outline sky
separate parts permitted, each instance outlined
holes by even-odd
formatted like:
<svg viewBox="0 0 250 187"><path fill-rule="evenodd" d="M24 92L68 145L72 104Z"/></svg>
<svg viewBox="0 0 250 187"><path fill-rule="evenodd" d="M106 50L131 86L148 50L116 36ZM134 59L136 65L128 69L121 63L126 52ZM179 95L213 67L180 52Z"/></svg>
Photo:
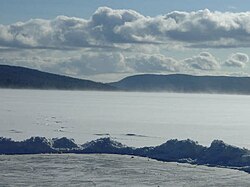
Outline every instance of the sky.
<svg viewBox="0 0 250 187"><path fill-rule="evenodd" d="M147 73L164 74L181 73L197 75L216 75L249 76L250 72L249 52L250 46L250 4L247 0L178 0L172 1L166 0L46 0L0 0L0 64L22 66L37 69L44 71L102 82L116 81L130 75Z"/></svg>

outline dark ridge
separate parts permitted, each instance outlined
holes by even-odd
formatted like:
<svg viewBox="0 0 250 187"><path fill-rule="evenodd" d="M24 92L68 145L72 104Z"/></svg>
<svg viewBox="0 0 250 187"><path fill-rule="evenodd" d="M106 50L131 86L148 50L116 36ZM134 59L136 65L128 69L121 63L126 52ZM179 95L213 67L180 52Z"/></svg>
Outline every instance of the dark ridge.
<svg viewBox="0 0 250 187"><path fill-rule="evenodd" d="M160 75L150 74L145 74L141 75L138 75L127 77L117 82L110 83L110 85L117 87L117 88L129 91L164 91L169 92L190 93L214 93L237 94L250 94L250 77L241 77L219 76L197 76L181 74Z"/></svg>
<svg viewBox="0 0 250 187"><path fill-rule="evenodd" d="M49 73L36 70L22 67L4 65L0 65L0 88L9 88L40 89L48 89L71 90L98 90L109 91L116 90L116 88L107 84L99 83L93 81L80 79Z"/></svg>
<svg viewBox="0 0 250 187"><path fill-rule="evenodd" d="M214 140L209 147L207 147L200 145L196 142L188 139L186 140L180 140L174 139L155 147L145 147L139 148L129 147L118 142L109 137L105 138L101 138L78 146L72 139L60 138L47 139L43 137L35 137L22 141L16 141L6 138L0 137L0 154L5 154L9 155L14 154L29 154L52 153L70 153L85 154L96 153L115 154L130 155L146 157L162 161L166 161L186 163L204 165L222 167L241 170L250 173L250 151L248 150L229 145L219 140Z"/></svg>
<svg viewBox="0 0 250 187"><path fill-rule="evenodd" d="M119 142L113 140L109 137L104 137L106 138L102 138L89 142L88 142L82 145L83 150L82 153L101 153L118 154L132 154L133 152L133 148L129 147L128 147L124 145Z"/></svg>
<svg viewBox="0 0 250 187"><path fill-rule="evenodd" d="M0 138L0 154L31 154L50 153L54 153L58 152L51 147L51 142L47 139L43 137L31 137L31 138L20 142L5 138Z"/></svg>
<svg viewBox="0 0 250 187"><path fill-rule="evenodd" d="M61 137L63 138L53 138L52 141L52 147L59 150L66 150L75 149L79 148L77 144L75 143L74 139L68 139L65 137Z"/></svg>
<svg viewBox="0 0 250 187"><path fill-rule="evenodd" d="M113 91L117 90L130 91L161 91L168 92L191 93L214 93L237 94L250 94L250 77L240 77L218 76L197 76L181 74L162 75L148 74L131 76L125 78L120 81L107 84L95 82L93 81L80 79L44 72L32 69L21 67L5 65L0 65L0 88L41 89L77 90L92 90Z"/></svg>
<svg viewBox="0 0 250 187"><path fill-rule="evenodd" d="M211 144L211 146L205 150L204 155L200 161L201 164L204 161L209 164L213 165L217 165L236 166L245 166L248 164L245 162L249 162L249 160L247 158L249 156L249 151L245 149L243 149L233 146L225 144L223 141L218 140L214 140ZM244 156L247 156L246 159L244 159Z"/></svg>
<svg viewBox="0 0 250 187"><path fill-rule="evenodd" d="M193 160L197 159L200 155L202 155L205 149L206 148L202 146L198 144L198 143L188 139L189 140L181 140L173 139L175 140L170 140L163 144L159 146L157 146L150 150L150 152L148 153L150 156L151 157L159 160L174 161L182 159L186 159Z"/></svg>

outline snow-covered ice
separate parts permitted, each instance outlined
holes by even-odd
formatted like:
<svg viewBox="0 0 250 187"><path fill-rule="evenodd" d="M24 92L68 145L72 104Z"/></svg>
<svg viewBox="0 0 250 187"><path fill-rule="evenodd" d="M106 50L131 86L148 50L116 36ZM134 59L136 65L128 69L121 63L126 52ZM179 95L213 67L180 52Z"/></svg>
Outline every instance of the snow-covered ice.
<svg viewBox="0 0 250 187"><path fill-rule="evenodd" d="M0 155L0 186L74 186L172 186L227 186L249 186L250 182L250 175L244 172L228 169L203 166L199 166L187 164L171 163L156 161L151 159L136 157L116 155L94 154L84 155L66 154L59 154L57 155L16 155L10 156L4 155Z"/></svg>
<svg viewBox="0 0 250 187"><path fill-rule="evenodd" d="M64 137L74 138L76 142L81 143L106 136L116 137L118 141L130 146L143 146L158 145L170 139L185 139L189 138L197 141L203 145L208 145L215 139L220 139L230 144L250 149L250 135L249 137L250 125L249 110L250 97L241 95L191 94L159 93L110 92L63 91L29 90L20 90L0 89L0 136L12 138L16 140L23 140L32 136L57 137Z"/></svg>

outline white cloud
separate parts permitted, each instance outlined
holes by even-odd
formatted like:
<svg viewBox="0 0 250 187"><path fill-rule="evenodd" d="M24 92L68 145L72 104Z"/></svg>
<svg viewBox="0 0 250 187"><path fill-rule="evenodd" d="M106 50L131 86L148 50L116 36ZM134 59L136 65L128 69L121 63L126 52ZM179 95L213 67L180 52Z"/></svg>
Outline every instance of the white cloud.
<svg viewBox="0 0 250 187"><path fill-rule="evenodd" d="M152 17L142 15L132 10L116 10L105 7L101 7L96 10L90 19L86 19L63 16L59 16L51 20L33 19L26 22L20 22L9 25L0 25L0 46L20 48L44 48L67 49L78 48L111 47L118 46L122 44L129 44L133 45L140 44L165 44L170 46L181 45L187 47L243 47L250 47L250 28L249 24L250 16L250 12L230 13L232 12L211 12L207 9L193 12L180 12L176 11L163 15Z"/></svg>
<svg viewBox="0 0 250 187"><path fill-rule="evenodd" d="M108 52L104 53L94 53L90 52L90 53L83 54L77 57L74 57L66 58L57 63L47 65L46 69L53 72L59 72L63 74L73 75L78 77L85 76L101 74L122 73L131 71L129 67L126 65L125 60L123 54L119 53Z"/></svg>
<svg viewBox="0 0 250 187"><path fill-rule="evenodd" d="M246 66L245 65L248 63L249 59L248 55L243 53L234 53L236 54L232 54L229 58L229 59L226 60L224 64L225 66L234 67L238 67L242 68Z"/></svg>
<svg viewBox="0 0 250 187"><path fill-rule="evenodd" d="M213 55L207 52L202 52L198 55L190 58L185 59L182 61L183 65L193 69L203 70L207 71L211 71L216 70L220 68L220 64L219 63Z"/></svg>
<svg viewBox="0 0 250 187"><path fill-rule="evenodd" d="M120 43L126 42L126 40L123 36L116 32L116 30L118 27L144 18L144 16L132 10L114 10L110 8L106 7L101 7L97 9L97 10L93 15L89 21L89 29L92 34L92 36L96 41L97 42Z"/></svg>
<svg viewBox="0 0 250 187"><path fill-rule="evenodd" d="M82 78L89 78L100 81L107 80L115 80L115 77L120 78L124 76L141 73L160 73L164 74L173 73L178 73L206 75L213 75L226 74L228 73L233 74L237 69L232 68L228 70L224 69L225 65L220 66L221 62L211 54L207 52L203 52L197 55L194 55L189 58L178 59L158 53L153 54L138 52L134 53L130 52L108 51L100 52L102 51L80 50L67 51L53 50L49 52L46 50L28 50L26 51L21 51L4 53L1 51L0 64L16 65L33 68L54 73L57 73ZM247 65L248 59L248 55L241 53L236 53L231 55L230 59L231 67L233 63L243 63ZM240 73L248 73L243 71Z"/></svg>

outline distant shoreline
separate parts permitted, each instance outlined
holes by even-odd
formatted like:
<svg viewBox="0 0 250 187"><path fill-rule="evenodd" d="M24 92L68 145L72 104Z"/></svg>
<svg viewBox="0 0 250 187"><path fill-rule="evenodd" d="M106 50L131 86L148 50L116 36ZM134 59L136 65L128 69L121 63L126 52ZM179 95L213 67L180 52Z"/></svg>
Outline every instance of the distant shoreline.
<svg viewBox="0 0 250 187"><path fill-rule="evenodd" d="M164 92L168 93L209 94L227 94L234 95L238 94L243 95L250 95L250 77L241 77L219 76L202 76L183 74L168 74L164 75L154 74L140 74L126 77L120 81L107 83L98 82L61 75L41 71L18 66L0 65L0 88L5 89L25 89L48 90L93 91L102 91L135 92Z"/></svg>

